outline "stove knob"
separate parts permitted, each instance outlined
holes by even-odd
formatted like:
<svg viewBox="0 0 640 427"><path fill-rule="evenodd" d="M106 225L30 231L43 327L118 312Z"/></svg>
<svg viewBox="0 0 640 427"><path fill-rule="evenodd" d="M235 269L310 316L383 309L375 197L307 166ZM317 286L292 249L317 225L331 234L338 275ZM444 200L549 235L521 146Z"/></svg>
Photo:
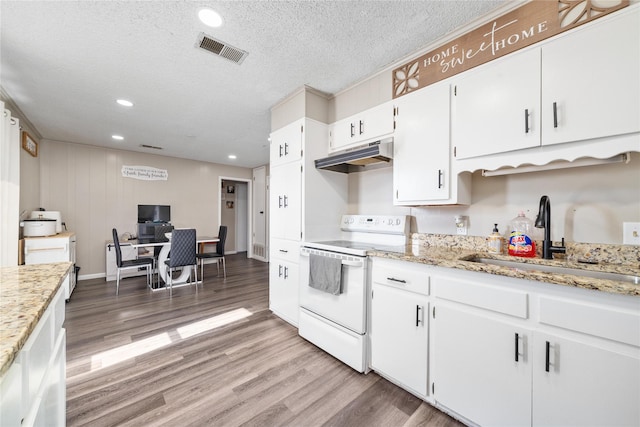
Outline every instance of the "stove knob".
<svg viewBox="0 0 640 427"><path fill-rule="evenodd" d="M393 225L393 219L391 218L390 217L387 221L388 225Z"/></svg>
<svg viewBox="0 0 640 427"><path fill-rule="evenodd" d="M397 219L396 219L395 223L397 224L395 225L400 225L401 221L399 218Z"/></svg>

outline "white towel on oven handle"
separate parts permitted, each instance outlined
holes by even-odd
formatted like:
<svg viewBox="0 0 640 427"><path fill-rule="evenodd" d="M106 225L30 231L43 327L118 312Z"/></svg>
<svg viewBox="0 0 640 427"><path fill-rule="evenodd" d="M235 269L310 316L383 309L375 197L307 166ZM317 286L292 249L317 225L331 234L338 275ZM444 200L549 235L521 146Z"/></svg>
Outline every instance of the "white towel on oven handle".
<svg viewBox="0 0 640 427"><path fill-rule="evenodd" d="M327 257L314 254L310 254L309 265L309 286L315 289L336 295L339 295L342 291L342 260L338 258Z"/></svg>

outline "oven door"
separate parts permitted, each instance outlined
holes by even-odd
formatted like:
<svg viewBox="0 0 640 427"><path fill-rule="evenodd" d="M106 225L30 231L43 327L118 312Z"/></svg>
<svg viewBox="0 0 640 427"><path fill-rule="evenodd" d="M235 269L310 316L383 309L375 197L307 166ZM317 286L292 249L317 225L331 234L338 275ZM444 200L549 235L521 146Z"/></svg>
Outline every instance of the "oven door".
<svg viewBox="0 0 640 427"><path fill-rule="evenodd" d="M303 247L301 248L299 301L301 307L322 317L359 334L366 334L366 286L367 256L357 256ZM341 259L343 264L342 273L342 294L335 295L309 287L309 253Z"/></svg>

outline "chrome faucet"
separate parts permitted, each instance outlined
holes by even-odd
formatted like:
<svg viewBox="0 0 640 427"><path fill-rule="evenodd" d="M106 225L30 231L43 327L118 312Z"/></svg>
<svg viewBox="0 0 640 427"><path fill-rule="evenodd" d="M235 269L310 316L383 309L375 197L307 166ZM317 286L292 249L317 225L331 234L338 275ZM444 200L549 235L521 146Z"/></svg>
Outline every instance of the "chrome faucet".
<svg viewBox="0 0 640 427"><path fill-rule="evenodd" d="M566 253L564 238L562 238L561 246L553 246L551 239L551 213L550 200L548 196L544 195L540 198L539 211L535 221L535 228L544 228L543 253L543 259L553 259L553 253Z"/></svg>

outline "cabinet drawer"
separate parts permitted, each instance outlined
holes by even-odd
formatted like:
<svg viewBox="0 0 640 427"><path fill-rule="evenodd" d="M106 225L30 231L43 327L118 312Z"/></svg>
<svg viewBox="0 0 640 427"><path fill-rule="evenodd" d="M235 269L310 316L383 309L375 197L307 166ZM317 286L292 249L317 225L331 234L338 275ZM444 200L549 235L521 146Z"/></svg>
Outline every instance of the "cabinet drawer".
<svg viewBox="0 0 640 427"><path fill-rule="evenodd" d="M460 303L524 319L528 319L528 294L523 292L507 290L474 282L444 277L434 277L434 295L438 298Z"/></svg>
<svg viewBox="0 0 640 427"><path fill-rule="evenodd" d="M53 330L55 334L62 329L65 318L65 288L64 283L59 289L50 304L51 310L53 314ZM68 274L75 274L73 271Z"/></svg>
<svg viewBox="0 0 640 427"><path fill-rule="evenodd" d="M21 350L21 362L23 369L23 400L25 407L29 407L33 402L47 371L49 361L55 342L55 337L53 329L54 316L52 310L47 309L30 336Z"/></svg>
<svg viewBox="0 0 640 427"><path fill-rule="evenodd" d="M378 258L373 258L372 282L390 286L425 295L429 295L430 291L430 284L428 268L419 264L401 261L391 261Z"/></svg>
<svg viewBox="0 0 640 427"><path fill-rule="evenodd" d="M272 238L271 241L270 254L270 258L275 258L290 261L295 263L299 262L300 250L300 242L298 241L282 239Z"/></svg>
<svg viewBox="0 0 640 427"><path fill-rule="evenodd" d="M640 314L627 312L618 309L563 300L556 298L540 297L540 323L563 328L640 347Z"/></svg>

